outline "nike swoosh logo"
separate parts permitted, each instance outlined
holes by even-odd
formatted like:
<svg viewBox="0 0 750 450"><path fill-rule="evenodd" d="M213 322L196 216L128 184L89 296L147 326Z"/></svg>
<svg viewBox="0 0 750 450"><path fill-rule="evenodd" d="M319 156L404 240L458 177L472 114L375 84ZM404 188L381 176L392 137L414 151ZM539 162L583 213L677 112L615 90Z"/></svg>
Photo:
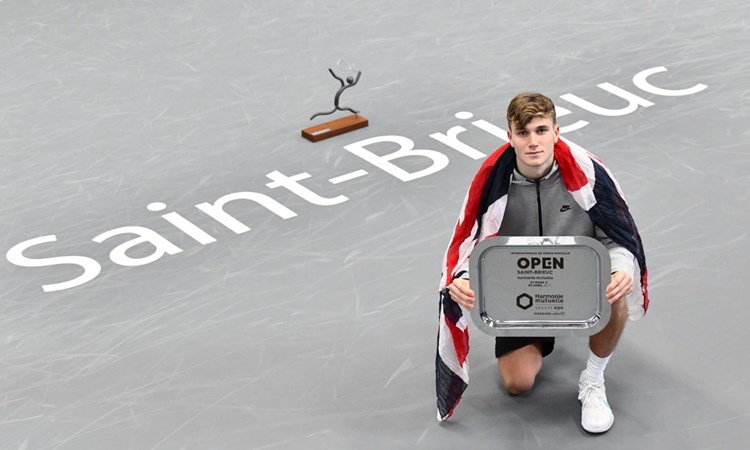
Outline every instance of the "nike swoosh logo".
<svg viewBox="0 0 750 450"><path fill-rule="evenodd" d="M571 205L564 205L560 208L560 212L564 212L569 210L571 209Z"/></svg>

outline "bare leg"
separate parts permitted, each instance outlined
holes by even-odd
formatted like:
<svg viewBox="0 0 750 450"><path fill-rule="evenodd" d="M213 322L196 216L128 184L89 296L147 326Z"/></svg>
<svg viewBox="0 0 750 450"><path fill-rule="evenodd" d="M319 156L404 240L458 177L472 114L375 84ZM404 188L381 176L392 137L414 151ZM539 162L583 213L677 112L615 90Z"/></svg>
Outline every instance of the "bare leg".
<svg viewBox="0 0 750 450"><path fill-rule="evenodd" d="M610 429L614 421L614 416L607 401L604 383L603 372L623 332L628 315L626 298L613 303L609 323L598 333L589 338L590 353L586 368L581 374L578 384L579 393L578 397L582 404L581 423L583 429L591 433L603 433Z"/></svg>
<svg viewBox="0 0 750 450"><path fill-rule="evenodd" d="M603 358L612 354L623 332L628 315L627 310L627 303L626 299L622 299L614 303L612 307L610 319L607 325L598 333L590 337L589 342L589 346L592 352L597 356Z"/></svg>
<svg viewBox="0 0 750 450"><path fill-rule="evenodd" d="M536 377L542 366L542 346L538 343L534 343L520 348L505 354L498 358L499 371L505 388L511 395L518 395L530 390L533 386Z"/></svg>
<svg viewBox="0 0 750 450"><path fill-rule="evenodd" d="M343 111L343 110L347 110L355 114L355 115L358 114L358 111L353 110L352 108L344 107L342 108L338 108Z"/></svg>
<svg viewBox="0 0 750 450"><path fill-rule="evenodd" d="M313 115L310 119L311 120L312 120L316 117L322 115L329 115L335 113L337 109L334 108L334 109L328 112L320 112Z"/></svg>

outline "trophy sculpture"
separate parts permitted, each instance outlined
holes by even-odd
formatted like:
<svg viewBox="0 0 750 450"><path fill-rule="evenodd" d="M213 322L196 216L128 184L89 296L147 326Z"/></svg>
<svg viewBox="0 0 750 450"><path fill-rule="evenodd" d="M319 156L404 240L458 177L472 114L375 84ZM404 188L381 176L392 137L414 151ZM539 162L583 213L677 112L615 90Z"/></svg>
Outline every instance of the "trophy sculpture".
<svg viewBox="0 0 750 450"><path fill-rule="evenodd" d="M302 136L311 141L315 142L368 126L368 120L364 117L359 115L357 110L347 107L341 107L339 104L342 93L357 84L363 72L357 70L356 77L348 76L345 80L338 76L333 70L329 68L329 72L341 85L334 98L334 108L330 111L316 113L309 119L312 120L318 116L330 115L338 111L349 111L353 114L344 117L307 128L302 130ZM337 66L342 69L354 71L355 69L343 60L339 60Z"/></svg>

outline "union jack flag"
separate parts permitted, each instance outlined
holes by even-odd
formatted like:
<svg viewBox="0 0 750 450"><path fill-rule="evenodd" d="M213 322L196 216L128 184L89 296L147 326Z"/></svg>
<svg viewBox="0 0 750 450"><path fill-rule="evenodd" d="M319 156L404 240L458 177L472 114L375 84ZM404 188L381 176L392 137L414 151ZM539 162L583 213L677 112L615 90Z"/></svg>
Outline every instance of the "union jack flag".
<svg viewBox="0 0 750 450"><path fill-rule="evenodd" d="M439 324L436 363L437 419L443 421L451 416L469 382L467 357L469 352L468 324L459 305L451 297L446 287L455 279L468 270L470 253L481 240L497 235L503 219L511 177L515 166L515 152L509 143L501 147L486 159L471 183L443 261L443 271L440 285ZM588 214L593 223L604 231L612 240L632 253L636 260L636 271L640 273L640 278L634 280L634 290L628 299L629 319L636 320L645 314L649 305L646 261L641 239L619 185L610 172L597 157L573 143L559 139L554 148L554 157L564 184L575 200Z"/></svg>

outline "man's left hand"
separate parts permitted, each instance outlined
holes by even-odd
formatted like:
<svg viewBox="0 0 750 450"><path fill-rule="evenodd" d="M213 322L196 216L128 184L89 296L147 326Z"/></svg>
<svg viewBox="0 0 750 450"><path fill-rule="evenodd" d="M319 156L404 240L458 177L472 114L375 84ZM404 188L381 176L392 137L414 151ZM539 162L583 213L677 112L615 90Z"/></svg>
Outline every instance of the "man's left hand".
<svg viewBox="0 0 750 450"><path fill-rule="evenodd" d="M612 304L629 294L633 288L633 281L632 276L624 272L617 271L611 275L611 282L606 289L606 297L609 303Z"/></svg>

